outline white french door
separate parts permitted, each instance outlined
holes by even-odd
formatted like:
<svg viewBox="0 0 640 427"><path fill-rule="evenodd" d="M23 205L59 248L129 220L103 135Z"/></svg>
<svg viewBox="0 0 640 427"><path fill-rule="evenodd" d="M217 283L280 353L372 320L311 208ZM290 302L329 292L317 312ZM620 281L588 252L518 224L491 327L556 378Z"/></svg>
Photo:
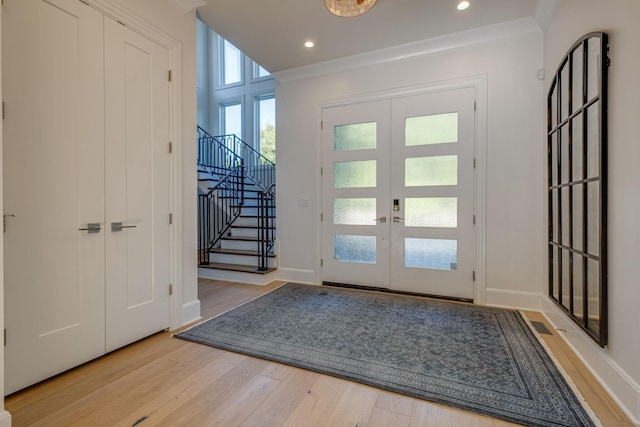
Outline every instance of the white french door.
<svg viewBox="0 0 640 427"><path fill-rule="evenodd" d="M323 109L323 258L322 281L378 287L410 292L467 299L473 299L474 240L474 200L475 92L473 88L463 88Z"/></svg>
<svg viewBox="0 0 640 427"><path fill-rule="evenodd" d="M7 337L5 352L5 393L15 391L104 354L109 351L169 326L169 224L168 81L168 52L77 0L5 0L3 14L3 94L8 113L4 121L4 221L5 324ZM111 227L119 221L126 228Z"/></svg>

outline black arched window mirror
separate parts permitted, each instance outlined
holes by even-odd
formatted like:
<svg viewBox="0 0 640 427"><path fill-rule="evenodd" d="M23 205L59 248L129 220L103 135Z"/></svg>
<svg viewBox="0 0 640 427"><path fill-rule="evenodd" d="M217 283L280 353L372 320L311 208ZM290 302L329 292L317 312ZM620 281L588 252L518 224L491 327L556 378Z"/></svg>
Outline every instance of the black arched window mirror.
<svg viewBox="0 0 640 427"><path fill-rule="evenodd" d="M573 45L562 60L550 86L547 100L548 190L548 219L549 297L601 347L607 344L607 97L608 39L607 34L599 32L585 35Z"/></svg>

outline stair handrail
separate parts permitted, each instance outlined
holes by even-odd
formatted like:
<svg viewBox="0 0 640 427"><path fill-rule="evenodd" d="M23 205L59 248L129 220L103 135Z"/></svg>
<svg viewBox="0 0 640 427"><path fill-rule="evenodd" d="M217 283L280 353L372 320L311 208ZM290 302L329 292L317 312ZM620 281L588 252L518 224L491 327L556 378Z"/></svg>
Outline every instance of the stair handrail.
<svg viewBox="0 0 640 427"><path fill-rule="evenodd" d="M240 216L241 208L244 203L244 167L241 162L240 166L233 167L205 194L200 194L198 202L199 222L199 265L208 265L210 252L230 228L234 221Z"/></svg>
<svg viewBox="0 0 640 427"><path fill-rule="evenodd" d="M239 154L215 137L207 132L204 128L197 126L198 136L198 157L197 162L198 166L203 167L210 173L219 174L224 174L232 168L238 166L242 163L242 159Z"/></svg>
<svg viewBox="0 0 640 427"><path fill-rule="evenodd" d="M212 137L221 145L228 147L233 147L232 150L243 159L245 167L246 176L262 190L265 190L275 183L275 164L246 142L233 133L226 135L220 135Z"/></svg>
<svg viewBox="0 0 640 427"><path fill-rule="evenodd" d="M270 253L272 252L275 242L275 198L276 186L273 182L270 186L260 193L259 201L258 230L258 253L259 261L258 270L265 271L269 269L268 261Z"/></svg>

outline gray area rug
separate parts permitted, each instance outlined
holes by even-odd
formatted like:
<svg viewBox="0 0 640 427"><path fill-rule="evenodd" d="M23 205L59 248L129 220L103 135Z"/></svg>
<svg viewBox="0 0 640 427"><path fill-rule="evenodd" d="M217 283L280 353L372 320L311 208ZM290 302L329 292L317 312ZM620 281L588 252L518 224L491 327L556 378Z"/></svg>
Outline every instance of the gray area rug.
<svg viewBox="0 0 640 427"><path fill-rule="evenodd" d="M293 284L288 284L176 336L180 338L351 380L395 392L530 426L597 426L585 409L519 312L439 301L351 290Z"/></svg>

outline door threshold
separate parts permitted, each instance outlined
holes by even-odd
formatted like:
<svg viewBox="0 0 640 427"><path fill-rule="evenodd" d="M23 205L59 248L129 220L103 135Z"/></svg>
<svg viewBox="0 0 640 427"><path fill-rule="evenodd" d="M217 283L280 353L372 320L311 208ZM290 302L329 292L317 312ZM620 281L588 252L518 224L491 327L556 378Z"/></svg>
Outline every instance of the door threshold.
<svg viewBox="0 0 640 427"><path fill-rule="evenodd" d="M374 291L409 296L425 297L427 298L468 303L473 303L473 299L457 297L453 297L421 293L397 290L393 289L351 284L344 283L323 281L321 285L326 286L346 288L361 290Z"/></svg>

